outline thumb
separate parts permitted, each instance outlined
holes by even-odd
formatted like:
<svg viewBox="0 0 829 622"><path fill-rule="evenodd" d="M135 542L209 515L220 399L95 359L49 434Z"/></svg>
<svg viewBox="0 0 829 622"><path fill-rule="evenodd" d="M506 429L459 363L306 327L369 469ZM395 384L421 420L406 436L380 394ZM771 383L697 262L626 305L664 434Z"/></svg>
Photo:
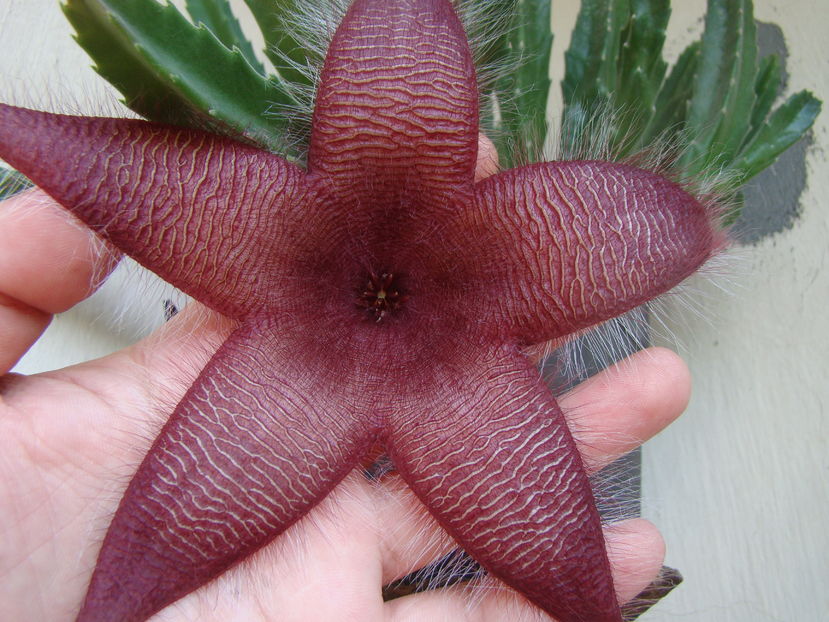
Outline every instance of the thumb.
<svg viewBox="0 0 829 622"><path fill-rule="evenodd" d="M90 295L103 281L117 263L118 257L102 240L38 188L17 195L0 203L0 374L7 372L31 346L48 325L53 314L64 311Z"/></svg>

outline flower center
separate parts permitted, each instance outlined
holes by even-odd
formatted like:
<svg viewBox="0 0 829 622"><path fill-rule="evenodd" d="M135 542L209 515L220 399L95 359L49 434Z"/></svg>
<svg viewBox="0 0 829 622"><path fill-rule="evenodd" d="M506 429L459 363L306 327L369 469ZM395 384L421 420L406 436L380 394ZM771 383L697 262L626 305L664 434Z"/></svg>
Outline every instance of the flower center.
<svg viewBox="0 0 829 622"><path fill-rule="evenodd" d="M408 296L400 292L398 280L392 272L383 272L377 273L371 272L358 296L356 303L358 308L363 309L369 318L379 324L391 313L396 311L408 300Z"/></svg>

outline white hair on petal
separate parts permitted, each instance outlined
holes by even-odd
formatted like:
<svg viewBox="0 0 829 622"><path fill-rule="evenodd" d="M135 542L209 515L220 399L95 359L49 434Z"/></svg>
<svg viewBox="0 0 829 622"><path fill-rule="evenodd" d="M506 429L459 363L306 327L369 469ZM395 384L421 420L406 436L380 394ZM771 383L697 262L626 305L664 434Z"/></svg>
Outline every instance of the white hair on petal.
<svg viewBox="0 0 829 622"><path fill-rule="evenodd" d="M547 161L600 160L624 163L659 174L677 183L703 206L715 231L714 252L694 276L653 300L618 317L578 333L568 341L548 344L543 352L547 357L558 347L555 359L563 375L570 378L585 378L587 368L603 368L648 345L654 339L664 343L676 343L676 338L664 319L666 304L670 300L671 314L678 308L698 316L704 316L713 305L705 305L698 286L700 275L720 284L732 266L734 253L722 253L728 244L729 234L725 219L732 209L731 203L736 180L732 172L716 167L710 167L695 175L684 174L678 165L692 140L683 132L663 133L639 150L623 156L619 150L634 142L635 136L630 129L623 135L620 128L637 126L628 111L617 109L606 103L595 107L571 106L567 116L552 133L542 158Z"/></svg>

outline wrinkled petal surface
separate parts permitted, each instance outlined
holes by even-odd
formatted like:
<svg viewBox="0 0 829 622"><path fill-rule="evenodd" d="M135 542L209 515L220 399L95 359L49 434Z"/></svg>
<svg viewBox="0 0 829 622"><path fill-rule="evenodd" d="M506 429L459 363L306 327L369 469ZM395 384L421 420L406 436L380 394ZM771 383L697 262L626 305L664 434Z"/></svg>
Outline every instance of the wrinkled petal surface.
<svg viewBox="0 0 829 622"><path fill-rule="evenodd" d="M386 201L385 208L394 208L398 195L423 194L423 200L436 207L444 206L454 193L472 182L477 152L478 106L474 67L462 25L447 0L356 0L336 33L326 58L314 112L309 159L309 173L324 174L343 200L351 199L378 210L377 200Z"/></svg>
<svg viewBox="0 0 829 622"><path fill-rule="evenodd" d="M246 325L237 330L219 350L179 404L151 448L124 495L105 539L79 621L93 622L141 620L195 589L268 542L305 514L342 479L366 453L378 435L366 417L357 415L357 408L329 386L319 385L313 375L293 358L290 340L277 337L273 326Z"/></svg>
<svg viewBox="0 0 829 622"><path fill-rule="evenodd" d="M476 359L464 361L464 375L446 374L418 405L420 412L398 412L390 423L390 452L401 475L441 523L484 567L507 583L514 586L562 622L618 620L618 609L599 519L583 463L560 410L536 369L515 351L504 347L477 353ZM409 425L416 417L418 426Z"/></svg>
<svg viewBox="0 0 829 622"><path fill-rule="evenodd" d="M479 249L469 255L491 259L482 263L479 280L493 306L487 313L489 321L526 343L535 343L560 337L621 314L670 289L696 270L718 248L709 210L681 187L659 175L623 164L585 161L541 163L507 171L476 184L474 209L456 224Z"/></svg>
<svg viewBox="0 0 829 622"><path fill-rule="evenodd" d="M278 269L267 250L283 236L286 219L297 219L298 188L304 172L277 156L204 132L166 127L135 120L75 117L38 112L0 104L0 141L4 146L4 157L14 166L19 166L50 195L140 263L193 296L227 315L239 316L264 303L262 292L268 289L270 273Z"/></svg>

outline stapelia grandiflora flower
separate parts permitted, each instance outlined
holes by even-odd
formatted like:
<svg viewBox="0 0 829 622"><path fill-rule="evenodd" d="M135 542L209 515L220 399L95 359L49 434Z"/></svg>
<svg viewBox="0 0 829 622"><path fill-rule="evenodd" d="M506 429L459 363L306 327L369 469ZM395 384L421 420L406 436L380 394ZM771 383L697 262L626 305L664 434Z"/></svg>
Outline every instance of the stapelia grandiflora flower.
<svg viewBox="0 0 829 622"><path fill-rule="evenodd" d="M621 164L585 161L534 164L474 182L479 124L475 72L464 32L449 0L356 0L331 41L316 99L306 171L273 154L213 134L132 120L60 116L7 106L0 108L0 154L113 244L196 299L239 322L173 412L129 485L103 543L79 620L142 620L221 573L277 536L321 499L380 442L402 476L443 527L485 568L561 621L621 621L597 511L581 458L554 398L523 351L526 346L566 336L624 312L671 288L698 268L719 246L709 210L679 186L656 174Z"/></svg>

